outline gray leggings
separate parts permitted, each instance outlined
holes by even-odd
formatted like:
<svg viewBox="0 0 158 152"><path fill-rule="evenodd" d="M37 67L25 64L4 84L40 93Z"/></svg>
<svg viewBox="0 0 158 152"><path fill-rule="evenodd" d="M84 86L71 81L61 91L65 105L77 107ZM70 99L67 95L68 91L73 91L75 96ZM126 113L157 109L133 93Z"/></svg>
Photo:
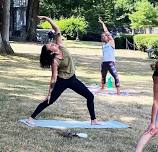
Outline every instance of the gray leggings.
<svg viewBox="0 0 158 152"><path fill-rule="evenodd" d="M106 77L108 70L113 77L115 81L115 85L116 87L120 87L120 83L119 79L115 65L115 63L111 61L107 62L102 62L101 67L102 82L102 84L105 84L106 82Z"/></svg>

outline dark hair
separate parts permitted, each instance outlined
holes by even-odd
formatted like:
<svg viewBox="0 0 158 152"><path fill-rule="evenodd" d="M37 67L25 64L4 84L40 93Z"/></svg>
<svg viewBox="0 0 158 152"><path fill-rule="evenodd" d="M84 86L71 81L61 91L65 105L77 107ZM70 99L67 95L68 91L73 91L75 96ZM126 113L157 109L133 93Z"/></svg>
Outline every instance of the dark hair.
<svg viewBox="0 0 158 152"><path fill-rule="evenodd" d="M40 66L43 68L50 68L51 65L55 57L55 53L51 54L53 52L49 50L48 50L46 46L47 45L44 45L41 50L40 59Z"/></svg>

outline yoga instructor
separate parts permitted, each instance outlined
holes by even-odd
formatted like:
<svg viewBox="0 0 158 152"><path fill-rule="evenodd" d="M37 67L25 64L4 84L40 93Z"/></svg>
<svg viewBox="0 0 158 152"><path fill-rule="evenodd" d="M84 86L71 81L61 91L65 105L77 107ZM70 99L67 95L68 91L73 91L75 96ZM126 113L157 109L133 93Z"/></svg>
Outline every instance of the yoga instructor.
<svg viewBox="0 0 158 152"><path fill-rule="evenodd" d="M39 19L48 21L51 25L54 31L55 31L54 36L54 42L52 43L45 44L42 48L40 56L40 63L42 68L51 68L52 74L50 80L50 82L48 94L45 100L39 104L27 121L27 123L32 124L34 124L34 118L47 107L55 102L57 99L62 93L62 92L68 88L72 89L72 90L81 95L87 99L87 107L90 115L91 123L92 125L96 125L99 124L97 120L96 119L93 99L94 101L94 96L80 80L78 80L75 74L75 69L71 54L69 53L68 49L63 46L62 42L61 33L59 27L49 18L45 16L38 16Z"/></svg>

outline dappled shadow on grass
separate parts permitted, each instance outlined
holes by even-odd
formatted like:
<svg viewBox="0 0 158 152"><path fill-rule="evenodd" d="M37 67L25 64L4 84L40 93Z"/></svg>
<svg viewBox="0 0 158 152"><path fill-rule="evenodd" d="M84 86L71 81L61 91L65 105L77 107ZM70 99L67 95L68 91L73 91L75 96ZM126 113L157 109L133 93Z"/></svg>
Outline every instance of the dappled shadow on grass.
<svg viewBox="0 0 158 152"><path fill-rule="evenodd" d="M8 56L5 58L0 59L0 85L1 89L0 94L0 114L1 122L0 135L2 138L0 139L1 147L6 151L25 151L68 151L81 151L88 152L105 151L109 152L114 151L129 152L134 151L139 136L147 126L147 121L149 123L152 100L152 85L148 85L153 81L148 82L145 80L152 76L149 66L150 61L139 58L122 57L118 57L117 65L119 74L122 76L127 76L127 79L122 80L122 84L124 88L134 89L135 93L131 96L109 96L107 97L95 96L95 101L96 115L99 120L117 120L128 124L132 128L124 129L70 129L80 132L84 132L88 134L88 138L86 140L76 139L71 139L69 140L62 137L57 134L55 129L41 128L36 127L34 128L29 128L17 122L19 119L29 117L37 106L47 94L48 88L48 84L51 74L49 70L42 70L39 66L38 56L23 54L18 54L14 56ZM88 112L85 98L75 93L69 89L67 89L54 104L48 107L37 116L37 119L51 119L64 120L68 119L79 120L91 120ZM96 76L100 77L99 64L99 56L91 55L83 55L72 54L77 64L77 70L80 69L81 71L79 78L86 83L91 84L95 82L97 83L97 79L93 80L92 75L96 78ZM151 151L157 150L157 138L152 141L153 143L146 148ZM139 77L139 79L132 81L130 76Z"/></svg>
<svg viewBox="0 0 158 152"><path fill-rule="evenodd" d="M22 140L24 144L29 147L35 144L40 145L33 148L36 151L43 148L42 144L38 141L41 137L41 134L43 139L47 139L44 145L50 145L57 147L62 145L66 148L65 151L69 151L71 146L73 148L75 144L82 152L83 148L88 151L90 148L92 152L99 151L96 145L100 146L99 149L100 151L104 151L105 149L110 152L111 150L116 151L120 150L121 152L134 151L135 144L138 137L143 130L146 126L147 122L150 118L150 105L144 105L137 103L141 101L139 101L131 103L127 103L126 101L128 97L122 101L122 99L118 97L112 99L117 102L112 103L109 97L104 97L101 99L96 96L95 101L97 118L100 120L117 120L128 124L132 128L126 129L68 129L72 131L83 132L88 134L88 137L83 143L81 139L71 139L71 141L67 139L60 137L60 141L58 141L60 136L56 135L57 130L46 128L29 128L21 124L17 123L18 119L25 118L31 114L40 101L35 102L24 97L23 99L19 100L13 99L8 102L3 102L3 109L1 109L0 113L3 118L2 123L3 133L1 132L2 137L7 135L8 139L10 143L14 143L14 139L18 138L16 141ZM42 112L38 115L37 119L51 119L64 120L68 119L77 120L89 120L89 116L88 111L86 105L86 100L72 91L68 89L62 95L57 101L57 102L47 108ZM8 143L8 146L12 146L12 150L16 149L12 145ZM84 146L85 142L88 146L88 148ZM17 144L17 149L21 148ZM50 135L51 133L56 134L51 136ZM95 145L92 149L89 147ZM111 146L112 142L115 146ZM69 147L65 146L69 143ZM150 148L154 150L156 147ZM26 141L31 140L31 143ZM74 143L71 145L70 143ZM51 151L52 150L46 150Z"/></svg>
<svg viewBox="0 0 158 152"><path fill-rule="evenodd" d="M148 96L152 95L152 93L149 88L150 87L152 87L152 72L150 68L150 60L141 59L137 58L123 57L118 57L118 61L116 63L117 69L120 77L122 76L126 76L128 78L123 80L121 79L120 79L121 83L121 87L122 85L124 89L133 89L138 91L138 93L135 93L135 95L137 94L139 97L139 94L146 95L144 96ZM74 55L75 61L77 66L77 70L78 68L85 74L83 75L79 75L79 78L89 85L92 84L98 84L99 86L100 80L100 67L99 69L100 63L99 56L95 56L87 55L88 56L80 55ZM96 77L99 79L94 79L94 77ZM147 85L150 84L149 86ZM144 78L145 76L145 80Z"/></svg>
<svg viewBox="0 0 158 152"><path fill-rule="evenodd" d="M122 57L118 57L117 60L116 65L118 72L124 75L130 75L137 76L135 75L142 76L150 76L152 72L150 68L150 65L151 61L149 60L150 61L143 59L136 58ZM100 56L89 55L83 56L85 55L74 55L75 60L76 64L83 68L86 72L87 73L92 73L99 69L100 65ZM98 72L100 72L99 70Z"/></svg>
<svg viewBox="0 0 158 152"><path fill-rule="evenodd" d="M151 60L144 59L138 58L131 58L121 57L116 58L118 59L117 66L120 73L124 75L143 76L141 77L146 76L151 76L152 71L150 67Z"/></svg>

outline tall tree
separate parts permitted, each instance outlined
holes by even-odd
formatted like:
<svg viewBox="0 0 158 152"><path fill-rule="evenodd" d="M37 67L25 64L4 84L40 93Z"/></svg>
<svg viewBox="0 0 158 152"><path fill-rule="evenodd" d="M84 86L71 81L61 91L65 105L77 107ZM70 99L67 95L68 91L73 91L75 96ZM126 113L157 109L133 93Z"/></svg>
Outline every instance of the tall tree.
<svg viewBox="0 0 158 152"><path fill-rule="evenodd" d="M9 34L10 18L10 0L1 0L0 3L0 13L2 17L0 21L1 22L0 31L0 53L11 54L15 53L14 52L10 45L9 40Z"/></svg>
<svg viewBox="0 0 158 152"><path fill-rule="evenodd" d="M135 8L136 11L131 14L129 14L129 17L131 21L131 27L134 29L145 28L154 26L158 25L158 17L157 8L156 8L147 0L141 0L136 3Z"/></svg>
<svg viewBox="0 0 158 152"><path fill-rule="evenodd" d="M39 0L28 0L27 13L26 22L26 26L27 38L25 38L29 41L33 41L36 40L36 36L37 20L37 16L39 12Z"/></svg>

